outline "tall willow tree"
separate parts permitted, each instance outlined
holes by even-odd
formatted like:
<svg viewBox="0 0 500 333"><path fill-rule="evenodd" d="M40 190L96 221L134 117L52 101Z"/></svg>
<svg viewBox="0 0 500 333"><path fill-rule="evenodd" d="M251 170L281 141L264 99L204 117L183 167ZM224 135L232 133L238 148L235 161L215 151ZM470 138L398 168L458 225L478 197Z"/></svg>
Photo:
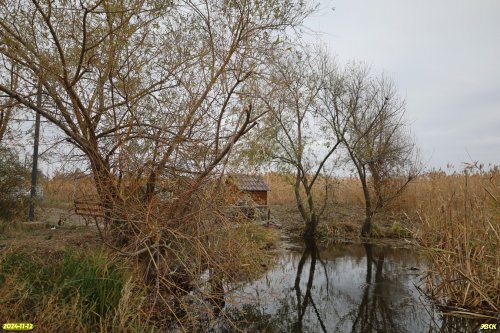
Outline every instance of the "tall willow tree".
<svg viewBox="0 0 500 333"><path fill-rule="evenodd" d="M405 102L399 96L392 82L386 78L373 76L365 65L357 64L352 64L336 77L334 85L327 89L324 100L329 107L323 109L322 116L326 124L323 128L326 134L333 137L334 142L340 140L354 166L364 194L365 210L365 218L361 231L362 236L371 236L373 217L382 207L402 193L405 188L416 176L420 169L416 147L409 134L408 123L405 117Z"/></svg>
<svg viewBox="0 0 500 333"><path fill-rule="evenodd" d="M259 136L253 140L254 149L249 153L256 159L272 165L282 172L293 175L292 183L298 209L304 222L304 238L310 238L314 236L321 217L326 207L326 199L330 190L328 184L331 162L336 157L336 153L341 141L333 142L321 137L320 130L324 121L319 115L320 110L326 106L320 98L330 79L337 69L334 63L323 50L315 48L308 49L302 48L284 48L281 53L270 62L268 84L258 88L261 104L268 112L265 121L266 126L260 131Z"/></svg>
<svg viewBox="0 0 500 333"><path fill-rule="evenodd" d="M100 198L107 210L109 220L118 223L122 218L114 207L122 205L121 188L124 175L148 179L146 199L150 200L156 189L158 179L164 172L197 174L198 179L181 200L185 200L196 191L197 185L223 161L236 141L251 129L262 112L241 100L240 91L247 81L256 77L264 57L273 51L273 44L286 29L300 24L312 8L299 1L174 1L119 0L69 1L20 0L0 3L0 57L5 66L0 69L0 89L3 93L2 100L8 99L36 112L59 128L71 143L85 155L91 169ZM43 107L38 107L35 98L39 81L43 92ZM12 74L16 77L17 86L10 84Z"/></svg>
<svg viewBox="0 0 500 333"><path fill-rule="evenodd" d="M224 257L225 248L215 248L220 242L211 241L217 220L213 204L205 202L216 198L202 187L226 162L234 145L251 130L266 111L253 105L244 90L249 83L258 84L265 64L279 42L314 9L302 0L255 1L199 0L163 1L159 0L18 0L0 2L0 64L0 104L16 103L39 114L59 129L70 143L82 153L94 179L99 199L105 208L107 222L111 227L111 235L104 241L122 254L139 257L144 266L145 277L161 293L169 291L168 297L154 297L167 303L174 298L176 303L167 305L174 312L181 308L182 296L191 290L204 271L221 272L223 266L230 270L240 262L224 266L225 259L239 255L236 250ZM36 104L39 83L42 95L42 104ZM161 197L163 187L167 187L168 198ZM17 85L11 85L13 74Z"/></svg>

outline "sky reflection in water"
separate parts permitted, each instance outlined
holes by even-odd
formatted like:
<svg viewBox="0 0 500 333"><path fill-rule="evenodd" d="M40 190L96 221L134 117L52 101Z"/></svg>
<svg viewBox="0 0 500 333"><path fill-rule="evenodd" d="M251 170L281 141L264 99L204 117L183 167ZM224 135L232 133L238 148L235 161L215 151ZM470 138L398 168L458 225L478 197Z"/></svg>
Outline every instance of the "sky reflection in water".
<svg viewBox="0 0 500 333"><path fill-rule="evenodd" d="M320 250L313 242L304 245L301 249L287 251L280 255L276 266L270 270L260 279L244 286L241 290L226 297L226 313L241 330L248 332L433 332L469 332L472 328L460 318L442 321L414 286L420 284L421 274L426 268L425 261L414 250L367 244L336 244ZM235 331L228 323L219 326L215 331L222 332Z"/></svg>

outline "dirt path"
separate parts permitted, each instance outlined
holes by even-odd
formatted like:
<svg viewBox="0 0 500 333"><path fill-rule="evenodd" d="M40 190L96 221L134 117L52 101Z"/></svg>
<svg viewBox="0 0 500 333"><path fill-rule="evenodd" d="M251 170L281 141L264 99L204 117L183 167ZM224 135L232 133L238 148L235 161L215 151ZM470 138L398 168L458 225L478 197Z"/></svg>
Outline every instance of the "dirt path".
<svg viewBox="0 0 500 333"><path fill-rule="evenodd" d="M0 251L4 252L9 250L18 251L22 250L39 254L51 254L64 251L67 249L82 250L99 247L101 244L97 228L93 223L86 224L83 218L74 214L70 208L44 208L37 212L37 222L24 222L18 223L8 228L4 233L0 234Z"/></svg>

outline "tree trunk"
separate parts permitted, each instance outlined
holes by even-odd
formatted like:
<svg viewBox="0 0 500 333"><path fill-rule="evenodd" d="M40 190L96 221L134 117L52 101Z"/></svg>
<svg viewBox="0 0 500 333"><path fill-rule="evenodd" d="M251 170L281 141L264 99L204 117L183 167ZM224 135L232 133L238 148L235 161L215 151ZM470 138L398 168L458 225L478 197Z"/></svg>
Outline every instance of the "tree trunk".
<svg viewBox="0 0 500 333"><path fill-rule="evenodd" d="M376 202L376 207L381 209L384 205L384 201L382 193L382 184L379 167L374 163L370 163L369 166L371 174L372 174L373 180L374 189L377 201Z"/></svg>
<svg viewBox="0 0 500 333"><path fill-rule="evenodd" d="M125 245L128 241L128 235L133 235L129 231L123 228L130 227L130 225L123 223L125 216L125 211L122 206L121 198L119 195L117 185L114 177L111 172L108 164L96 154L88 154L89 159L91 162L92 170L95 184L100 203L104 211L104 222L105 228L109 230L112 234L111 236L115 245Z"/></svg>
<svg viewBox="0 0 500 333"><path fill-rule="evenodd" d="M372 217L371 215L366 217L365 218L361 231L361 236L364 237L371 237L372 225Z"/></svg>
<svg viewBox="0 0 500 333"><path fill-rule="evenodd" d="M306 240L314 238L317 226L319 222L319 218L314 214L313 213L310 219L311 220L306 221L306 223L304 231L303 236Z"/></svg>
<svg viewBox="0 0 500 333"><path fill-rule="evenodd" d="M370 194L368 186L366 179L366 176L362 176L361 179L362 186L365 200L365 218L361 231L361 236L364 237L371 237L372 221L373 214Z"/></svg>
<svg viewBox="0 0 500 333"><path fill-rule="evenodd" d="M304 227L303 237L306 239L310 239L315 236L316 228L319 222L319 218L315 211L313 199L312 195L311 190L308 185L306 175L301 175L300 171L297 171L296 182L295 181L294 191L298 209L305 223L305 229ZM301 183L307 195L307 209L303 203L300 191Z"/></svg>
<svg viewBox="0 0 500 333"><path fill-rule="evenodd" d="M372 267L373 259L372 248L372 244L367 243L363 243L363 246L365 250L366 256L367 269L366 270L366 283L369 284L371 283L372 275Z"/></svg>

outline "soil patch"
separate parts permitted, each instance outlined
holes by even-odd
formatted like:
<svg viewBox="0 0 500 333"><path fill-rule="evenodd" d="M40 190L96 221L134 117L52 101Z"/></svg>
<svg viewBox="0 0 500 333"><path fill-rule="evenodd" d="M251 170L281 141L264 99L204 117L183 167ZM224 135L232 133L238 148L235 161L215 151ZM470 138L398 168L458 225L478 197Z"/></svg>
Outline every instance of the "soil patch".
<svg viewBox="0 0 500 333"><path fill-rule="evenodd" d="M68 214L68 210L57 208L47 208L42 210L38 216L38 222L23 222L10 225L0 236L0 249L3 251L7 250L18 251L22 250L35 253L39 255L59 253L69 249L80 250L95 248L102 245L97 228L94 224L86 225L84 220L78 216Z"/></svg>

